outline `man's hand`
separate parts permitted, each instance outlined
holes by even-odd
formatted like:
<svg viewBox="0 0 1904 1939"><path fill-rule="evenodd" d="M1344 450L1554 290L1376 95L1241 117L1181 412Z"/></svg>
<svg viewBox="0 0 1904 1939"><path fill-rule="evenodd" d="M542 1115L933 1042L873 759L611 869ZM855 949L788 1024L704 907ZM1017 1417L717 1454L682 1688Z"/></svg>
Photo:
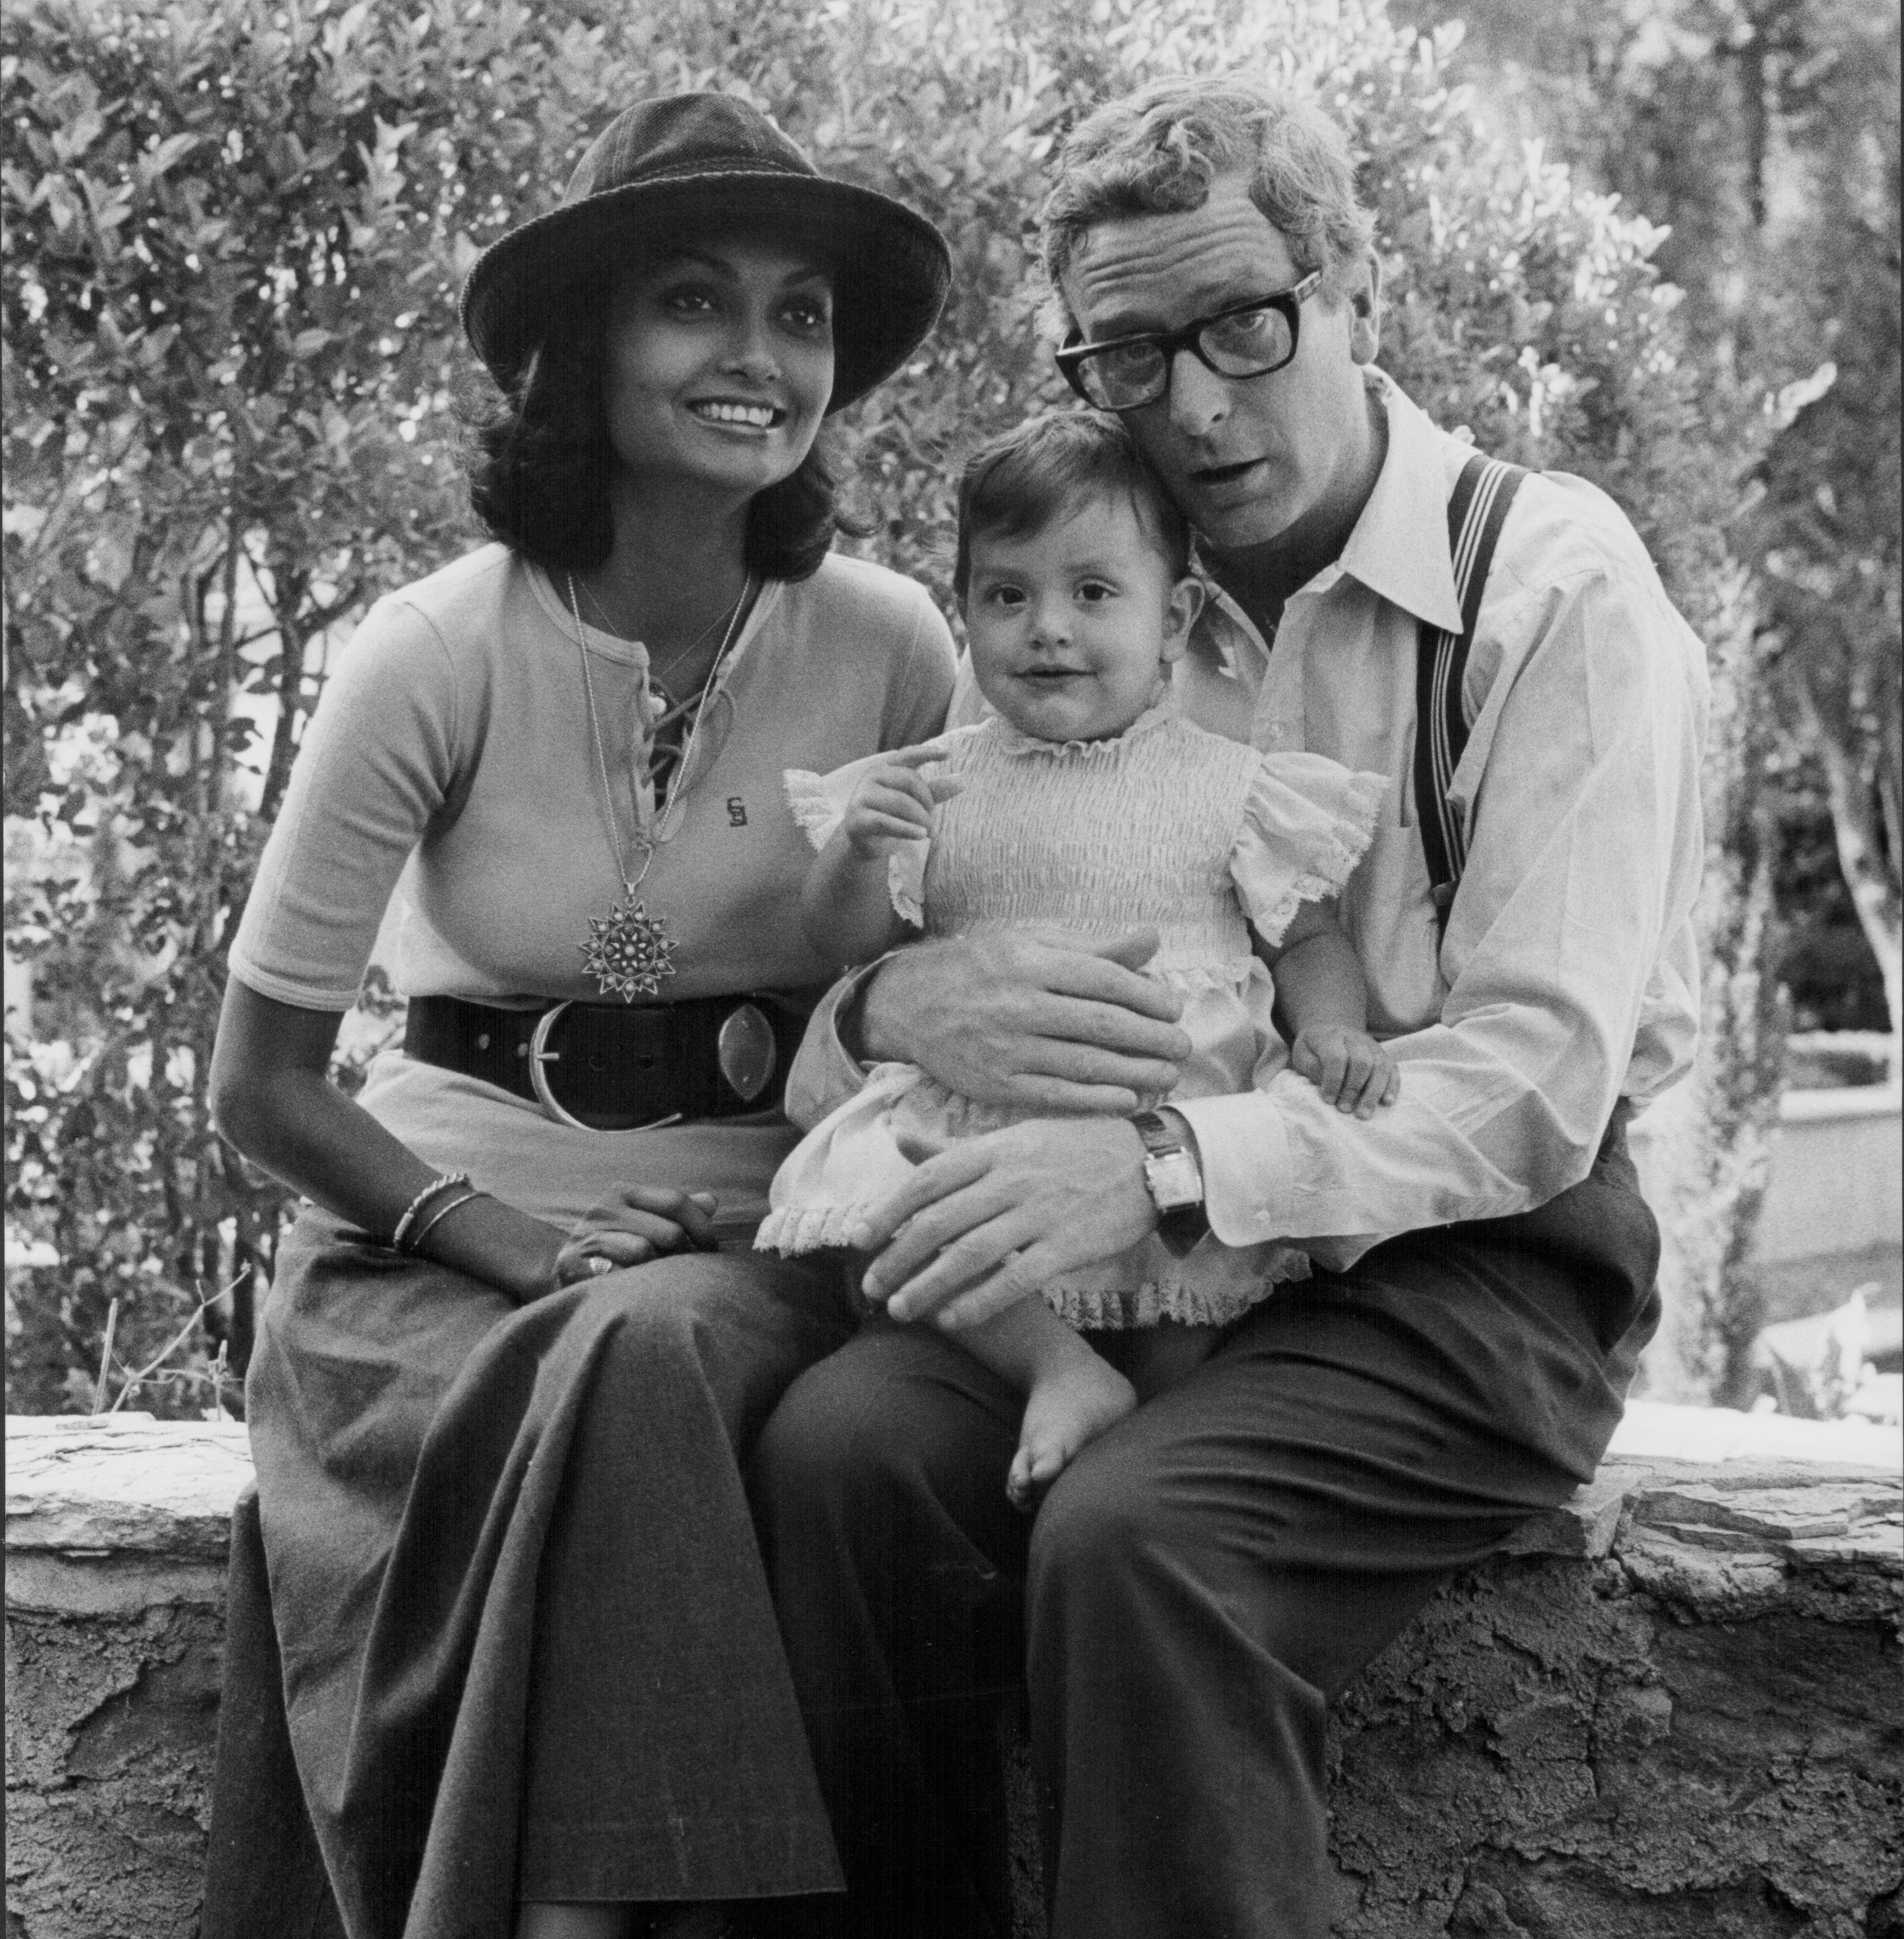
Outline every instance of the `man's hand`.
<svg viewBox="0 0 1904 1939"><path fill-rule="evenodd" d="M849 1242L877 1254L863 1282L866 1294L900 1321L932 1317L948 1329L978 1323L1016 1304L1069 1271L1112 1256L1139 1242L1156 1228L1158 1214L1144 1179L1142 1144L1134 1127L1120 1119L1037 1121L958 1142L926 1159L909 1180L874 1209Z"/></svg>
<svg viewBox="0 0 1904 1939"><path fill-rule="evenodd" d="M978 1100L1059 1115L1127 1115L1174 1088L1190 1040L1175 1024L1182 1001L1163 984L1136 973L1158 946L1154 931L1143 929L1098 942L1057 932L1016 931L919 945L900 952L876 973L863 1001L862 1042L870 1059L914 1062L947 1088Z"/></svg>
<svg viewBox="0 0 1904 1939"><path fill-rule="evenodd" d="M964 790L966 779L946 771L934 776L924 770L946 759L943 749L927 746L896 751L876 765L860 778L849 799L842 825L846 842L856 856L864 860L885 855L897 845L930 836L933 808Z"/></svg>
<svg viewBox="0 0 1904 1939"><path fill-rule="evenodd" d="M1372 1118L1378 1106L1393 1104L1400 1094L1400 1068L1395 1058L1366 1032L1339 1024L1326 1024L1302 1030L1291 1048L1290 1068L1317 1085L1325 1100L1364 1121Z"/></svg>

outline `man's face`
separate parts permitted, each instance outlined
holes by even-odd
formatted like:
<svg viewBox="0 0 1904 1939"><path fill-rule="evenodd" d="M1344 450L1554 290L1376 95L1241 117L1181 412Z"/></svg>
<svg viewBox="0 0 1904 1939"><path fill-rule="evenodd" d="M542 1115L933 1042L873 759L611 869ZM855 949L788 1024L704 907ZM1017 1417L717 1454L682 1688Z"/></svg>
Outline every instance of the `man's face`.
<svg viewBox="0 0 1904 1939"><path fill-rule="evenodd" d="M1302 306L1296 356L1282 369L1248 379L1222 377L1187 352L1177 357L1165 397L1126 415L1134 436L1190 520L1217 552L1236 552L1278 538L1312 514L1321 518L1362 485L1369 440L1364 388L1357 366L1372 361L1378 340L1372 285L1357 299L1340 300L1319 293ZM1246 176L1219 176L1203 206L1190 211L1115 218L1092 225L1067 270L1062 289L1069 309L1087 342L1177 328L1230 305L1291 288L1302 275L1283 236L1250 200Z"/></svg>

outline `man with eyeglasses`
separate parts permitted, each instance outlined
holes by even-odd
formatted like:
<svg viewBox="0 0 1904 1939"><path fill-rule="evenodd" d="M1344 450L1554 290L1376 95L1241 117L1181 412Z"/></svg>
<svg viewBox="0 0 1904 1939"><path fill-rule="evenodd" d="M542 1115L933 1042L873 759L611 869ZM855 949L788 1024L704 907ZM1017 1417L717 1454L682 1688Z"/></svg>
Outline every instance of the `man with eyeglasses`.
<svg viewBox="0 0 1904 1939"><path fill-rule="evenodd" d="M1436 427L1378 370L1380 276L1344 136L1321 112L1248 81L1180 80L1099 109L1071 138L1043 221L1065 376L1089 406L1120 413L1195 528L1214 595L1175 681L1177 704L1202 724L1266 749L1309 749L1392 777L1386 821L1342 900L1380 1030L1402 1063L1402 1099L1364 1123L1287 1070L1256 1092L1143 1109L1176 1082L1174 1003L1137 972L1154 938L1102 948L1015 938L915 945L849 983L809 1040L787 1094L813 1112L879 1058L906 1058L965 1094L1043 1110L1045 1119L924 1155L913 1183L876 1213L867 1289L893 1319L956 1326L1172 1221L1207 1220L1208 1244L1294 1238L1311 1254L1315 1278L1256 1307L1195 1371L1083 1451L1026 1528L1004 1502L1018 1400L926 1324L875 1326L792 1387L763 1438L754 1475L766 1554L851 1891L812 1931L1006 1937L990 1717L1022 1624L1053 1939L1322 1939L1330 1916L1323 1746L1325 1707L1446 1578L1592 1475L1656 1315L1657 1234L1625 1156L1625 1117L1686 1070L1698 1030L1691 913L1701 861L1698 780L1706 702L1703 655L1617 508L1577 478L1505 476ZM1478 534L1495 542L1484 585L1474 575Z"/></svg>

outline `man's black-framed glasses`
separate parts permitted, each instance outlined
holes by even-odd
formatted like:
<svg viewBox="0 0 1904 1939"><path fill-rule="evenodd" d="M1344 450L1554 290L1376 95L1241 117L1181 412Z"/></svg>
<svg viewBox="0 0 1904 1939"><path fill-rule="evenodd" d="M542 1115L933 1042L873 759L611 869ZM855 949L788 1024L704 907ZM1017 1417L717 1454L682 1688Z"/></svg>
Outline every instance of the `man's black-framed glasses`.
<svg viewBox="0 0 1904 1939"><path fill-rule="evenodd" d="M1230 306L1172 332L1135 334L1087 345L1074 337L1056 353L1056 361L1073 390L1088 403L1105 411L1124 412L1141 408L1165 395L1177 355L1188 349L1215 374L1241 379L1268 374L1287 365L1295 356L1299 340L1300 306L1321 285L1322 272L1318 269L1286 291Z"/></svg>

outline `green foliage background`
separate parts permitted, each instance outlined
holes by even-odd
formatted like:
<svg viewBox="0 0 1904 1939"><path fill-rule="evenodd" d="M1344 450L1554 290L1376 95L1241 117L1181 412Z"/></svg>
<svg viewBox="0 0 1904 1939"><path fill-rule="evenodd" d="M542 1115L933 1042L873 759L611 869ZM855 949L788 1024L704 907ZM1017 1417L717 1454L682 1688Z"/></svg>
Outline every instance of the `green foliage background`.
<svg viewBox="0 0 1904 1939"><path fill-rule="evenodd" d="M136 1367L218 1289L269 1270L283 1196L219 1141L206 1118L204 1080L229 939L331 643L378 592L431 568L471 540L455 461L457 398L475 381L456 326L455 292L474 254L505 225L552 204L587 137L636 95L715 85L765 107L830 171L889 190L931 215L953 245L955 291L943 325L906 372L852 412L843 432L875 530L866 549L944 592L952 458L962 443L1063 396L1033 331L1039 291L1028 239L1054 142L1091 102L1166 71L1266 68L1316 93L1349 123L1379 221L1389 303L1384 363L1431 413L1502 455L1593 477L1631 513L1688 616L1720 640L1736 589L1727 528L1765 434L1720 371L1692 358L1650 258L1658 232L1560 165L1483 133L1439 45L1368 8L1280 0L825 0L822 5L418 0L413 9L292 0L15 0L0 33L5 114L6 713L10 948L31 967L32 997L7 1039L8 1227L58 1256L22 1273L9 1315L10 1405L26 1410L88 1404L108 1303L122 1300L118 1359ZM203 1404L193 1363L141 1396L163 1411ZM225 1299L206 1316L242 1357L244 1301Z"/></svg>
<svg viewBox="0 0 1904 1939"><path fill-rule="evenodd" d="M1683 316L1695 354L1729 371L1748 396L1798 386L1799 402L1769 446L1735 536L1753 573L1774 721L1762 811L1773 820L1781 970L1802 1027L1882 1030L1896 1006L1904 745L1900 738L1900 604L1904 603L1904 502L1900 502L1899 9L1886 0L1394 0L1394 12L1424 31L1458 16L1467 29L1464 59L1490 120L1567 154L1585 177L1671 228L1655 261L1688 295Z"/></svg>
<svg viewBox="0 0 1904 1939"><path fill-rule="evenodd" d="M1649 1370L1687 1394L1745 1401L1765 1280L1747 1264L1777 1115L1787 1003L1798 1027L1895 1030L1904 1018L1904 509L1899 497L1899 11L1892 0L1394 0L1394 12L1424 30L1458 13L1467 23L1466 65L1488 121L1572 156L1583 177L1671 226L1655 261L1686 294L1681 315L1689 348L1745 412L1771 403L1761 452L1728 534L1744 567L1715 641L1719 692L1708 781L1706 1046L1692 1082L1649 1116L1653 1142L1680 1161L1667 1200L1669 1325Z"/></svg>

